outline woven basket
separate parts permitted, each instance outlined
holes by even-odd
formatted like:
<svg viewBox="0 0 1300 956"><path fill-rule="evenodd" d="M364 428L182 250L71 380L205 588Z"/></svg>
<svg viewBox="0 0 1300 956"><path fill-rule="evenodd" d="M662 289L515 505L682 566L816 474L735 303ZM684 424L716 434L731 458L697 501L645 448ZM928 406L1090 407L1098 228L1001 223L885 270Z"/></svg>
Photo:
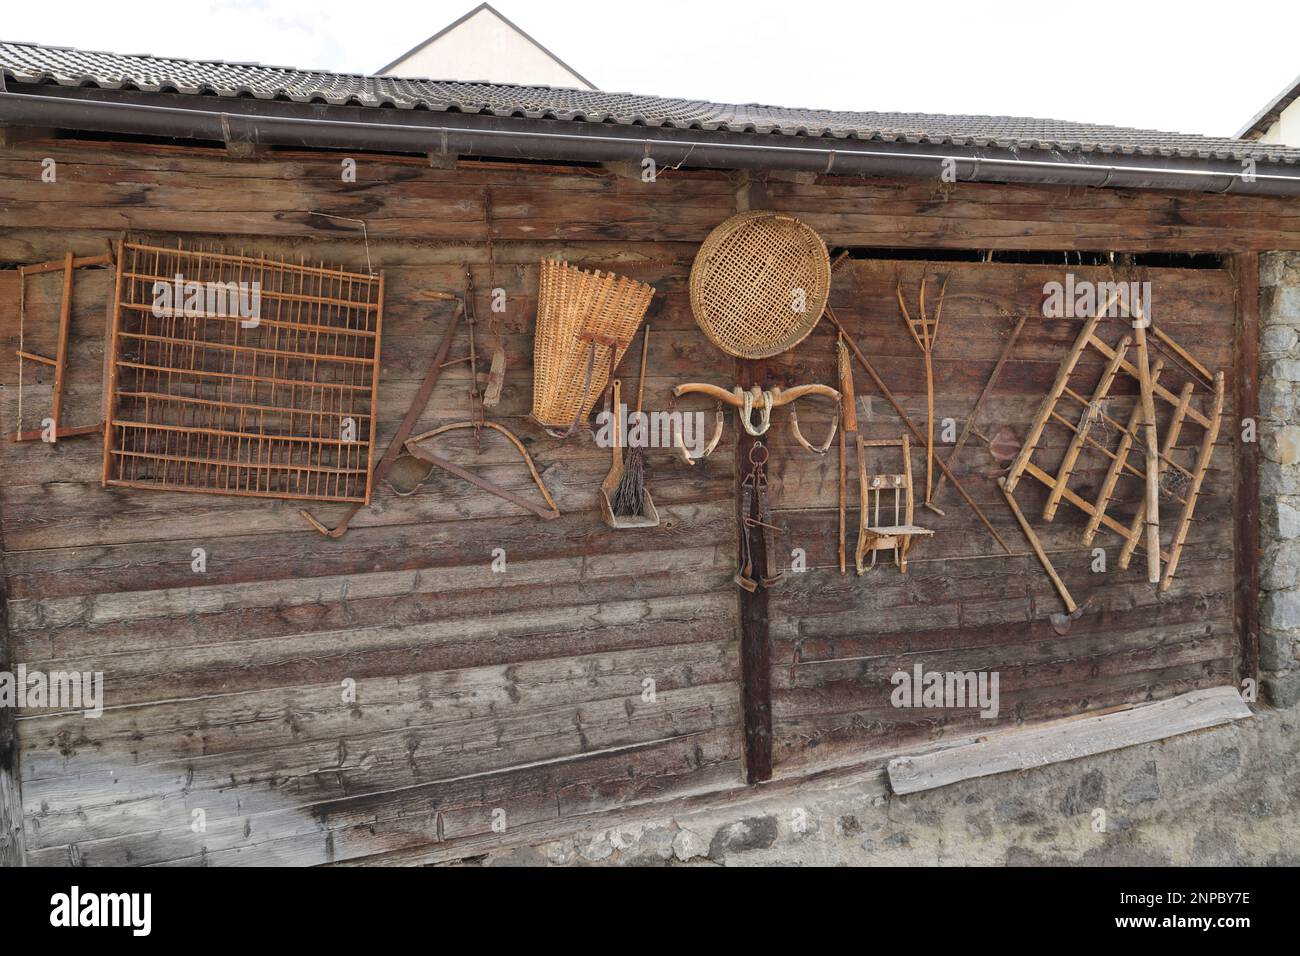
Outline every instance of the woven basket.
<svg viewBox="0 0 1300 956"><path fill-rule="evenodd" d="M535 335L533 419L548 429L567 429L587 417L634 337L654 294L653 287L624 277L580 270L564 262L545 260L541 266L537 322Z"/></svg>
<svg viewBox="0 0 1300 956"><path fill-rule="evenodd" d="M762 211L752 211L731 217L713 230L703 244L693 266L690 281L691 306L698 324L713 344L729 355L746 359L760 359L786 352L807 337L819 320L828 301L831 271L827 248L815 231L793 217Z"/></svg>

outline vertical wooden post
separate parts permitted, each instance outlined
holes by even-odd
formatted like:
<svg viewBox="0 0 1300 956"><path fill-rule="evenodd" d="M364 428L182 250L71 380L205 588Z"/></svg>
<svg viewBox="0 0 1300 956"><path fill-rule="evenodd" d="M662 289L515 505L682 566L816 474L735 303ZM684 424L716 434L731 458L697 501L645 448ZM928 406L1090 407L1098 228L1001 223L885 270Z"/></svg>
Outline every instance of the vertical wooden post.
<svg viewBox="0 0 1300 956"><path fill-rule="evenodd" d="M771 650L769 635L769 596L767 587L759 587L753 594L737 587L740 602L741 680L746 778L750 784L772 779ZM761 576L767 559L763 529L746 529L741 511L741 484L752 468L748 455L757 440L736 426L735 493L738 520L737 563L743 538L748 533L757 576ZM736 201L737 212L772 208L764 182L747 171L739 174ZM765 386L766 366L764 362L736 359L735 365L736 382L742 387Z"/></svg>
<svg viewBox="0 0 1300 956"><path fill-rule="evenodd" d="M769 634L769 591L765 586L751 593L738 588L740 607L740 648L746 779L750 784L769 780L772 775L771 649ZM767 564L765 536L761 528L747 529L741 511L741 483L751 470L750 451L758 440L737 426L736 459L736 502L738 521L738 562L744 535L748 535L756 575L761 576ZM736 360L737 383L745 388L765 384L765 362Z"/></svg>
<svg viewBox="0 0 1300 956"><path fill-rule="evenodd" d="M114 438L113 417L114 408L112 396L116 393L118 376L119 332L124 275L127 270L125 239L119 239L116 248L116 272L114 289L106 333L105 385L103 391L103 413L104 429L101 486L107 486L112 467ZM139 254L133 252L133 262Z"/></svg>
<svg viewBox="0 0 1300 956"><path fill-rule="evenodd" d="M15 707L0 706L0 868L22 866L25 861L23 814L19 784L19 757L15 726ZM11 657L7 616L7 589L2 535L0 535L0 671L13 672L14 668Z"/></svg>
<svg viewBox="0 0 1300 956"><path fill-rule="evenodd" d="M0 868L23 865L24 857L22 806L19 793L18 764L18 753L15 729L15 708L0 705ZM0 671L13 673L14 668L11 656L7 614L7 586L3 531L0 527ZM22 276L16 272L0 273L0 280L12 277L21 282ZM9 288L8 283L0 282L7 292ZM12 288L16 293L19 287L15 283Z"/></svg>
<svg viewBox="0 0 1300 956"><path fill-rule="evenodd" d="M1259 422L1259 329L1260 317L1259 256L1256 252L1233 255L1230 267L1236 281L1236 336L1234 352L1234 419L1224 424L1231 430L1235 450L1234 515L1235 519L1234 554L1236 564L1234 606L1234 617L1240 652L1238 675L1240 680L1258 679L1259 657L1260 544L1259 443L1241 442L1242 420L1249 418Z"/></svg>
<svg viewBox="0 0 1300 956"><path fill-rule="evenodd" d="M63 393L65 385L72 302L74 273L74 254L69 250L65 255L63 288L57 342L51 413L52 426L50 436L51 443L57 442L61 418Z"/></svg>

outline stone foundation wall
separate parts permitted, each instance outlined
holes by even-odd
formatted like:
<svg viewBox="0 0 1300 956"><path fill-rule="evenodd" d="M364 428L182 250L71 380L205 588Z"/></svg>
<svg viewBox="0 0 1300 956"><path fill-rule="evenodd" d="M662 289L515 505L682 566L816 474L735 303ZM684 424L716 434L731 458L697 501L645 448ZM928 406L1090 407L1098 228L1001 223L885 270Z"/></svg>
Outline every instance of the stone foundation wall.
<svg viewBox="0 0 1300 956"><path fill-rule="evenodd" d="M1275 253L1261 257L1261 331L1260 392L1261 490L1262 594L1260 647L1262 684L1265 698L1281 706L1291 706L1300 701L1300 253Z"/></svg>
<svg viewBox="0 0 1300 956"><path fill-rule="evenodd" d="M727 805L638 818L540 845L503 849L461 864L505 866L840 865L1300 865L1300 709L1280 710L1261 705L1255 718L1234 724L1037 769L970 780L928 792L900 796L892 794L882 772L811 783L782 790L764 786Z"/></svg>

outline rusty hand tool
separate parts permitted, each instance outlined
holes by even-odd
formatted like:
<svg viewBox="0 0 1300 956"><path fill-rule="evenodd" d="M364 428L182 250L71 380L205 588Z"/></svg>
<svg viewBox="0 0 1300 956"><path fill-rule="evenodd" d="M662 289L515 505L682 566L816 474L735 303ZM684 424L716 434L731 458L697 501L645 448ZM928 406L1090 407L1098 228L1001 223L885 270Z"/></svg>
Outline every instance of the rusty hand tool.
<svg viewBox="0 0 1300 956"><path fill-rule="evenodd" d="M424 293L422 297L457 301L457 306L445 332L437 353L417 393L382 458L375 468L372 481L375 486L383 479L402 453L406 440L410 437L432 394L449 354L453 339L464 310L463 302L445 293ZM338 525L331 529L327 528L305 509L300 510L300 515L316 530L329 538L338 539L347 531L350 521L364 506L359 503L350 507Z"/></svg>

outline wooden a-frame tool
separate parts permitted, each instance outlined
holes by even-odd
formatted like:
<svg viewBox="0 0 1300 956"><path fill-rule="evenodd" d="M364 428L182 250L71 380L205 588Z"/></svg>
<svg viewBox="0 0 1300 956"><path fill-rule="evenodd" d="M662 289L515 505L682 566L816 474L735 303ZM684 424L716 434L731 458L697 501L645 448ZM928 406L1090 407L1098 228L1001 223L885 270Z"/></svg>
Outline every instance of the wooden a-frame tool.
<svg viewBox="0 0 1300 956"><path fill-rule="evenodd" d="M65 388L71 325L71 312L75 270L87 267L111 265L114 259L110 254L76 259L72 252L67 252L63 260L20 267L20 347L16 350L20 374L18 393L18 427L12 440L16 442L45 441L56 444L59 439L102 433L104 424L66 427L61 424L63 396ZM63 271L63 282L55 358L51 358L26 350L23 343L25 323L25 298L26 276ZM22 367L26 360L49 366L54 369L50 410L48 417L50 426L26 431L22 430Z"/></svg>

